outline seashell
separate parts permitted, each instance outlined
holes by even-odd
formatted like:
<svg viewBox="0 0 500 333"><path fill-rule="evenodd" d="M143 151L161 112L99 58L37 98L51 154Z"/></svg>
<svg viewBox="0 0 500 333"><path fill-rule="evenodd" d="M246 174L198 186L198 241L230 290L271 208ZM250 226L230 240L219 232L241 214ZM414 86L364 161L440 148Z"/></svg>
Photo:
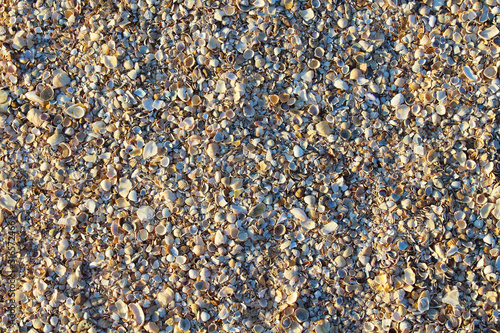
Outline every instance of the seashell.
<svg viewBox="0 0 500 333"><path fill-rule="evenodd" d="M426 157L426 161L430 164L436 163L438 160L438 154L434 149L431 149L427 152Z"/></svg>
<svg viewBox="0 0 500 333"><path fill-rule="evenodd" d="M419 311L422 312L428 311L429 309L430 302L428 298L426 297L420 297L417 302L417 306Z"/></svg>
<svg viewBox="0 0 500 333"><path fill-rule="evenodd" d="M168 305L174 300L175 294L173 290L169 287L158 293L157 298L158 303L163 306L167 306Z"/></svg>
<svg viewBox="0 0 500 333"><path fill-rule="evenodd" d="M457 220L456 223L457 227L462 230L465 230L467 227L467 223L466 221L461 219L462 220Z"/></svg>
<svg viewBox="0 0 500 333"><path fill-rule="evenodd" d="M226 16L230 16L234 15L235 11L235 7L231 5L225 5L223 9L224 13Z"/></svg>
<svg viewBox="0 0 500 333"><path fill-rule="evenodd" d="M289 10L293 7L294 3L294 1L292 0L283 0L283 4L285 8L285 9Z"/></svg>
<svg viewBox="0 0 500 333"><path fill-rule="evenodd" d="M167 156L165 156L160 162L161 166L163 167L167 167L170 163L170 158Z"/></svg>
<svg viewBox="0 0 500 333"><path fill-rule="evenodd" d="M426 91L422 96L422 101L426 104L431 104L434 100L434 96L433 92L429 91Z"/></svg>
<svg viewBox="0 0 500 333"><path fill-rule="evenodd" d="M291 321L290 317L284 317L281 321L281 325L284 329L288 329L291 325L292 323L292 319Z"/></svg>
<svg viewBox="0 0 500 333"><path fill-rule="evenodd" d="M235 289L230 286L225 286L219 291L218 296L220 299L225 298L233 294Z"/></svg>
<svg viewBox="0 0 500 333"><path fill-rule="evenodd" d="M308 219L307 215L306 214L302 209L298 208L292 208L290 211L290 212L293 216L301 221L307 221Z"/></svg>
<svg viewBox="0 0 500 333"><path fill-rule="evenodd" d="M40 98L44 101L46 102L52 100L52 99L54 96L54 92L52 88L50 87L46 87L41 91L40 96Z"/></svg>
<svg viewBox="0 0 500 333"><path fill-rule="evenodd" d="M69 116L75 119L80 119L84 116L86 112L86 108L81 104L75 104L73 105L72 105L65 110L65 113Z"/></svg>
<svg viewBox="0 0 500 333"><path fill-rule="evenodd" d="M9 95L7 91L3 90L0 90L0 104L1 104L5 103L8 99Z"/></svg>
<svg viewBox="0 0 500 333"><path fill-rule="evenodd" d="M55 88L60 88L65 86L69 84L71 81L67 73L63 72L59 72L59 73L55 75L52 81L52 86Z"/></svg>
<svg viewBox="0 0 500 333"><path fill-rule="evenodd" d="M408 119L409 111L410 111L410 107L406 105L401 105L397 108L396 113L396 118L401 120L405 120Z"/></svg>
<svg viewBox="0 0 500 333"><path fill-rule="evenodd" d="M149 206L141 206L137 211L137 216L142 222L147 221L148 221L154 218L155 213L153 209Z"/></svg>
<svg viewBox="0 0 500 333"><path fill-rule="evenodd" d="M225 244L226 240L225 236L224 236L220 230L217 230L216 234L215 235L214 241L215 245L219 246Z"/></svg>
<svg viewBox="0 0 500 333"><path fill-rule="evenodd" d="M343 29L347 27L349 23L347 19L343 18L342 18L338 20L337 23L338 26Z"/></svg>
<svg viewBox="0 0 500 333"><path fill-rule="evenodd" d="M177 264L182 265L186 264L187 260L187 258L188 257L180 255L182 256L177 256L175 261L176 261Z"/></svg>
<svg viewBox="0 0 500 333"><path fill-rule="evenodd" d="M404 271L404 282L409 285L414 285L416 280L415 272L410 268L406 268Z"/></svg>
<svg viewBox="0 0 500 333"><path fill-rule="evenodd" d="M480 210L480 216L484 219L488 218L488 217L493 209L495 208L495 204L491 203L486 203Z"/></svg>
<svg viewBox="0 0 500 333"><path fill-rule="evenodd" d="M476 197L476 203L481 206L485 204L488 200L484 194L478 194Z"/></svg>
<svg viewBox="0 0 500 333"><path fill-rule="evenodd" d="M366 321L363 325L363 330L367 332L369 332L373 331L375 327L373 323L367 322Z"/></svg>
<svg viewBox="0 0 500 333"><path fill-rule="evenodd" d="M251 118L251 117L255 116L255 110L249 105L248 105L243 108L243 113L247 118Z"/></svg>
<svg viewBox="0 0 500 333"><path fill-rule="evenodd" d="M470 80L472 81L476 81L478 78L474 73L470 67L468 66L464 66L463 68L463 72L466 77Z"/></svg>
<svg viewBox="0 0 500 333"><path fill-rule="evenodd" d="M483 74L486 78L494 80L497 76L497 68L492 66L488 66L485 70L484 68Z"/></svg>
<svg viewBox="0 0 500 333"><path fill-rule="evenodd" d="M165 235L167 230L166 226L162 223L159 223L155 228L155 232L157 236L163 236Z"/></svg>
<svg viewBox="0 0 500 333"><path fill-rule="evenodd" d="M195 60L193 56L189 56L185 58L183 62L185 67L190 68L194 66L195 62Z"/></svg>
<svg viewBox="0 0 500 333"><path fill-rule="evenodd" d="M315 14L313 10L314 9L309 8L309 9L299 11L299 15L304 19L302 20L309 21L315 18Z"/></svg>
<svg viewBox="0 0 500 333"><path fill-rule="evenodd" d="M346 140L350 139L351 135L351 131L347 129L343 129L340 131L340 135L342 139Z"/></svg>
<svg viewBox="0 0 500 333"><path fill-rule="evenodd" d="M273 106L274 105L275 105L279 103L280 99L278 95L271 95L269 96L269 100Z"/></svg>
<svg viewBox="0 0 500 333"><path fill-rule="evenodd" d="M475 169L477 164L476 163L474 160L470 160L470 159L465 162L465 167L469 170L473 170Z"/></svg>
<svg viewBox="0 0 500 333"><path fill-rule="evenodd" d="M334 87L340 90L349 90L349 85L347 83L340 79L335 79L333 83Z"/></svg>
<svg viewBox="0 0 500 333"><path fill-rule="evenodd" d="M438 105L437 105L435 109L437 114L441 116L445 115L446 113L446 107L444 105L440 104Z"/></svg>
<svg viewBox="0 0 500 333"><path fill-rule="evenodd" d="M399 93L393 97L390 102L391 106L395 107L400 105L404 103L405 99L403 94L401 93Z"/></svg>
<svg viewBox="0 0 500 333"><path fill-rule="evenodd" d="M336 231L338 228L338 223L337 223L333 221L323 226L322 230L325 234L329 234Z"/></svg>
<svg viewBox="0 0 500 333"><path fill-rule="evenodd" d="M118 64L116 56L112 56L106 55L102 57L102 62L107 68L112 69L113 69L117 68Z"/></svg>
<svg viewBox="0 0 500 333"><path fill-rule="evenodd" d="M86 331L90 329L94 326L91 321L87 319L84 319L80 321L77 326L77 331L80 332Z"/></svg>
<svg viewBox="0 0 500 333"><path fill-rule="evenodd" d="M359 79L362 75L362 73L360 69L356 68L355 68L351 70L349 78L352 80L356 80Z"/></svg>
<svg viewBox="0 0 500 333"><path fill-rule="evenodd" d="M191 323L190 323L189 319L185 318L183 318L179 321L178 328L184 331L189 331L191 327Z"/></svg>
<svg viewBox="0 0 500 333"><path fill-rule="evenodd" d="M156 156L158 152L158 148L156 143L154 141L150 141L144 146L143 151L143 159L146 160L150 159L152 157Z"/></svg>
<svg viewBox="0 0 500 333"><path fill-rule="evenodd" d="M459 291L455 289L449 292L442 298L442 302L446 304L448 304L455 307L460 305L459 298Z"/></svg>
<svg viewBox="0 0 500 333"><path fill-rule="evenodd" d="M27 93L26 92L25 96L27 99L31 101L39 104L42 105L44 104L44 100L37 95L35 91L31 91Z"/></svg>
<svg viewBox="0 0 500 333"><path fill-rule="evenodd" d="M197 95L193 95L191 99L191 102L193 106L199 106L202 102L202 101L201 97Z"/></svg>
<svg viewBox="0 0 500 333"><path fill-rule="evenodd" d="M1 193L0 194L0 207L1 207L9 211L13 212L17 203L10 195L4 192L3 192ZM2 220L1 216L1 212L0 215L0 221Z"/></svg>
<svg viewBox="0 0 500 333"><path fill-rule="evenodd" d="M326 121L322 121L317 124L316 125L316 131L322 136L327 136L331 133L331 129L329 123Z"/></svg>
<svg viewBox="0 0 500 333"><path fill-rule="evenodd" d="M217 154L219 150L219 145L216 143L211 142L207 147L206 151L208 156L212 158L213 159L215 159Z"/></svg>
<svg viewBox="0 0 500 333"><path fill-rule="evenodd" d="M286 227L282 224L278 224L274 227L273 231L274 235L278 237L279 237L284 235L286 231Z"/></svg>
<svg viewBox="0 0 500 333"><path fill-rule="evenodd" d="M316 47L314 51L314 56L318 58L323 58L323 57L325 53L324 49L321 47Z"/></svg>
<svg viewBox="0 0 500 333"><path fill-rule="evenodd" d="M64 141L64 136L61 134L57 133L55 134L54 134L47 139L47 143L53 147L57 146Z"/></svg>
<svg viewBox="0 0 500 333"><path fill-rule="evenodd" d="M309 318L309 311L304 308L303 308L300 307L295 310L295 315L296 319L300 322L304 322L308 320Z"/></svg>
<svg viewBox="0 0 500 333"><path fill-rule="evenodd" d="M315 69L319 68L321 64L320 63L317 59L310 59L308 62L308 67L311 69Z"/></svg>
<svg viewBox="0 0 500 333"><path fill-rule="evenodd" d="M124 178L120 178L118 185L118 193L121 197L126 198L132 188L132 182L128 179Z"/></svg>
<svg viewBox="0 0 500 333"><path fill-rule="evenodd" d="M308 109L308 113L312 115L313 116L317 116L319 113L320 108L319 107L317 104L313 104L311 105L310 105Z"/></svg>
<svg viewBox="0 0 500 333"><path fill-rule="evenodd" d="M489 40L494 38L498 35L499 31L499 29L495 26L497 25L492 25L492 26L480 32L479 35L482 38L486 40Z"/></svg>
<svg viewBox="0 0 500 333"><path fill-rule="evenodd" d="M205 253L205 249L206 249L204 245L195 245L192 250L192 251L195 255L200 256L204 254Z"/></svg>
<svg viewBox="0 0 500 333"><path fill-rule="evenodd" d="M145 317L142 308L139 303L132 303L128 305L130 310L132 313L134 317L137 327L141 327L144 323Z"/></svg>
<svg viewBox="0 0 500 333"><path fill-rule="evenodd" d="M106 192L110 191L110 190L112 186L111 182L109 180L105 179L100 182L100 187Z"/></svg>
<svg viewBox="0 0 500 333"><path fill-rule="evenodd" d="M119 232L119 226L117 222L113 222L110 227L110 229L111 233L115 236L118 236Z"/></svg>

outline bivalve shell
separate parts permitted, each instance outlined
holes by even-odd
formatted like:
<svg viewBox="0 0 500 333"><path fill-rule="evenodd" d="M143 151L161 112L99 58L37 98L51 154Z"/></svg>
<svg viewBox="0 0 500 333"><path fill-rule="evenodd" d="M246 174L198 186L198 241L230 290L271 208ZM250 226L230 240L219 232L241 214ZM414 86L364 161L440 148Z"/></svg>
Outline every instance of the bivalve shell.
<svg viewBox="0 0 500 333"><path fill-rule="evenodd" d="M65 111L66 114L75 119L80 119L84 116L86 112L86 108L81 104L74 104L67 108Z"/></svg>

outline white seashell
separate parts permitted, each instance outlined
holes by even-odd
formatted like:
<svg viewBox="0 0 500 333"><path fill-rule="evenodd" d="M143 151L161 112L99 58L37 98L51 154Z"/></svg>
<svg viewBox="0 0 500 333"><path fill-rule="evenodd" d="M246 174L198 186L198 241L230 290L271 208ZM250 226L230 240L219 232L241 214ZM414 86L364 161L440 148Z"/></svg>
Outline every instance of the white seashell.
<svg viewBox="0 0 500 333"><path fill-rule="evenodd" d="M396 111L396 115L397 119L404 120L408 119L409 111L410 111L410 107L406 105L400 105L397 109Z"/></svg>
<svg viewBox="0 0 500 333"><path fill-rule="evenodd" d="M157 155L158 152L158 148L155 142L154 141L150 141L144 146L143 151L143 159L146 160Z"/></svg>
<svg viewBox="0 0 500 333"><path fill-rule="evenodd" d="M176 194L174 193L170 190L167 190L163 192L163 197L164 197L166 202L169 203L170 203L174 202L177 198Z"/></svg>
<svg viewBox="0 0 500 333"><path fill-rule="evenodd" d="M444 105L440 104L435 108L437 114L442 116L446 114L446 107Z"/></svg>
<svg viewBox="0 0 500 333"><path fill-rule="evenodd" d="M459 298L459 291L457 290L453 290L449 292L448 292L442 300L443 303L448 304L454 306L458 306L460 305Z"/></svg>
<svg viewBox="0 0 500 333"><path fill-rule="evenodd" d="M328 122L326 121L322 121L317 124L316 125L316 131L322 136L328 136L331 132L331 128Z"/></svg>
<svg viewBox="0 0 500 333"><path fill-rule="evenodd" d="M398 94L394 96L391 100L391 106L398 106L404 103L405 99L403 94L402 93L398 93Z"/></svg>
<svg viewBox="0 0 500 333"><path fill-rule="evenodd" d="M0 196L0 207L1 207L9 211L13 212L17 203L10 195L4 192L2 192Z"/></svg>
<svg viewBox="0 0 500 333"><path fill-rule="evenodd" d="M72 227L77 225L77 219L73 216L66 216L60 218L57 223L61 225L68 226Z"/></svg>
<svg viewBox="0 0 500 333"><path fill-rule="evenodd" d="M52 84L54 88L59 88L63 87L67 85L71 82L71 80L67 74L68 73L63 72L59 72L61 73L56 74L53 79Z"/></svg>
<svg viewBox="0 0 500 333"><path fill-rule="evenodd" d="M299 11L299 15L306 21L307 21L311 20L315 18L315 14L313 10L314 9L309 8L309 9Z"/></svg>
<svg viewBox="0 0 500 333"><path fill-rule="evenodd" d="M345 29L348 25L348 20L344 18L342 18L338 20L337 23L338 26L343 29L344 27Z"/></svg>
<svg viewBox="0 0 500 333"><path fill-rule="evenodd" d="M165 306L169 305L174 299L175 294L173 290L171 288L167 287L167 288L163 290L164 291L158 293L157 298L158 301L160 305Z"/></svg>
<svg viewBox="0 0 500 333"><path fill-rule="evenodd" d="M489 218L488 217L493 209L495 208L495 204L491 203L486 203L480 210L480 214L483 219Z"/></svg>
<svg viewBox="0 0 500 333"><path fill-rule="evenodd" d="M375 96L375 94L369 92L365 94L366 99L371 103L376 105L379 106L381 104L379 98Z"/></svg>
<svg viewBox="0 0 500 333"><path fill-rule="evenodd" d="M223 304L221 309L220 310L218 314L219 319L222 320L227 319L229 317L230 313L226 306Z"/></svg>
<svg viewBox="0 0 500 333"><path fill-rule="evenodd" d="M338 229L338 223L337 223L333 221L323 226L322 231L326 234L328 234L334 232Z"/></svg>
<svg viewBox="0 0 500 333"><path fill-rule="evenodd" d="M118 223L114 222L113 222L110 227L110 232L111 230L112 235L117 236L118 236L119 232L119 227Z"/></svg>
<svg viewBox="0 0 500 333"><path fill-rule="evenodd" d="M414 285L416 280L415 272L410 268L406 268L404 271L404 280L406 284L410 285Z"/></svg>
<svg viewBox="0 0 500 333"><path fill-rule="evenodd" d="M116 56L110 56L104 55L106 56L103 56L102 62L107 68L112 69L117 68L118 64Z"/></svg>
<svg viewBox="0 0 500 333"><path fill-rule="evenodd" d="M137 214L138 218L142 221L148 221L154 218L154 210L149 206L142 206L137 210Z"/></svg>
<svg viewBox="0 0 500 333"><path fill-rule="evenodd" d="M75 273L73 273L69 275L67 279L67 284L68 284L70 288L76 288L77 286L78 279Z"/></svg>
<svg viewBox="0 0 500 333"><path fill-rule="evenodd" d="M469 66L464 66L463 69L463 71L465 75L468 79L472 81L476 81L478 79L477 77Z"/></svg>
<svg viewBox="0 0 500 333"><path fill-rule="evenodd" d="M132 188L132 183L129 179L125 178L120 178L118 185L118 193L121 197L126 198Z"/></svg>
<svg viewBox="0 0 500 333"><path fill-rule="evenodd" d="M133 315L138 327L141 327L144 323L145 317L142 308L139 303L131 303L133 304L129 304L129 308Z"/></svg>
<svg viewBox="0 0 500 333"><path fill-rule="evenodd" d="M0 90L0 104L1 104L5 103L8 99L9 95L7 91L3 90Z"/></svg>
<svg viewBox="0 0 500 333"><path fill-rule="evenodd" d="M114 305L115 305L117 314L122 318L127 319L128 315L128 309L126 303L119 299Z"/></svg>
<svg viewBox="0 0 500 333"><path fill-rule="evenodd" d="M333 83L335 88L342 90L349 90L349 85L347 83L340 79L336 79Z"/></svg>
<svg viewBox="0 0 500 333"><path fill-rule="evenodd" d="M38 103L41 105L45 103L43 99L38 96L35 91L31 91L27 93L26 92L25 97L28 99L33 102Z"/></svg>
<svg viewBox="0 0 500 333"><path fill-rule="evenodd" d="M217 230L214 240L215 245L219 246L225 243L226 240L225 237L220 230Z"/></svg>
<svg viewBox="0 0 500 333"><path fill-rule="evenodd" d="M486 40L489 40L497 36L499 32L499 29L495 26L497 25L494 25L482 31L479 34L480 37Z"/></svg>
<svg viewBox="0 0 500 333"><path fill-rule="evenodd" d="M296 218L302 221L307 221L308 219L307 215L306 214L302 209L298 208L292 208L290 211L291 214Z"/></svg>
<svg viewBox="0 0 500 333"><path fill-rule="evenodd" d="M294 156L298 158L303 156L304 155L304 151L303 150L300 146L296 145L295 145L293 149Z"/></svg>
<svg viewBox="0 0 500 333"><path fill-rule="evenodd" d="M234 289L230 286L225 286L219 291L218 296L220 299L225 298L233 294L234 293Z"/></svg>
<svg viewBox="0 0 500 333"><path fill-rule="evenodd" d="M219 147L217 143L211 143L207 146L207 150L206 151L208 156L212 158L213 159L215 159L217 154L219 150Z"/></svg>
<svg viewBox="0 0 500 333"><path fill-rule="evenodd" d="M161 223L162 224L157 225L155 228L155 232L158 236L162 236L166 234L167 229L165 225Z"/></svg>
<svg viewBox="0 0 500 333"><path fill-rule="evenodd" d="M215 92L218 93L225 93L227 88L226 87L225 82L221 80L218 80L216 84Z"/></svg>
<svg viewBox="0 0 500 333"><path fill-rule="evenodd" d="M65 111L66 114L75 119L80 119L85 115L86 111L86 109L80 104L74 104L67 108Z"/></svg>
<svg viewBox="0 0 500 333"><path fill-rule="evenodd" d="M302 221L301 224L302 227L308 230L310 230L314 229L316 225L315 226L315 222L311 220L306 220L308 221Z"/></svg>
<svg viewBox="0 0 500 333"><path fill-rule="evenodd" d="M100 182L100 187L106 192L110 191L110 190L112 186L111 182L109 180L105 179Z"/></svg>
<svg viewBox="0 0 500 333"><path fill-rule="evenodd" d="M492 66L488 66L490 67L485 68L483 72L483 74L486 78L494 80L497 76L497 71L496 67Z"/></svg>

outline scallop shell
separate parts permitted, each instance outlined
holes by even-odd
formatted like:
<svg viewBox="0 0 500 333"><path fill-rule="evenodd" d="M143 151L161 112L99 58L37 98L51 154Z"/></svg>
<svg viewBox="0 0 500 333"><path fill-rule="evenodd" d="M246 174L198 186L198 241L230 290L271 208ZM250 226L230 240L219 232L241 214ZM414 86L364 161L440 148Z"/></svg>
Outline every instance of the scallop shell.
<svg viewBox="0 0 500 333"><path fill-rule="evenodd" d="M76 104L69 106L65 111L66 114L75 119L80 119L85 115L86 111L86 109L83 104Z"/></svg>

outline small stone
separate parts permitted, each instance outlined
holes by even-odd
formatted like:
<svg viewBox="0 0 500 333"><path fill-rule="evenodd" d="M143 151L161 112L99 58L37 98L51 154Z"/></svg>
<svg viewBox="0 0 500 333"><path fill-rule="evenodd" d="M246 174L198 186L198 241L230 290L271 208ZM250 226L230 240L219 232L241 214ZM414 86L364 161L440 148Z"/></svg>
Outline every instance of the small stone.
<svg viewBox="0 0 500 333"><path fill-rule="evenodd" d="M219 150L219 145L216 143L210 143L207 147L207 151L206 149L207 155L213 159L215 159L217 154Z"/></svg>

